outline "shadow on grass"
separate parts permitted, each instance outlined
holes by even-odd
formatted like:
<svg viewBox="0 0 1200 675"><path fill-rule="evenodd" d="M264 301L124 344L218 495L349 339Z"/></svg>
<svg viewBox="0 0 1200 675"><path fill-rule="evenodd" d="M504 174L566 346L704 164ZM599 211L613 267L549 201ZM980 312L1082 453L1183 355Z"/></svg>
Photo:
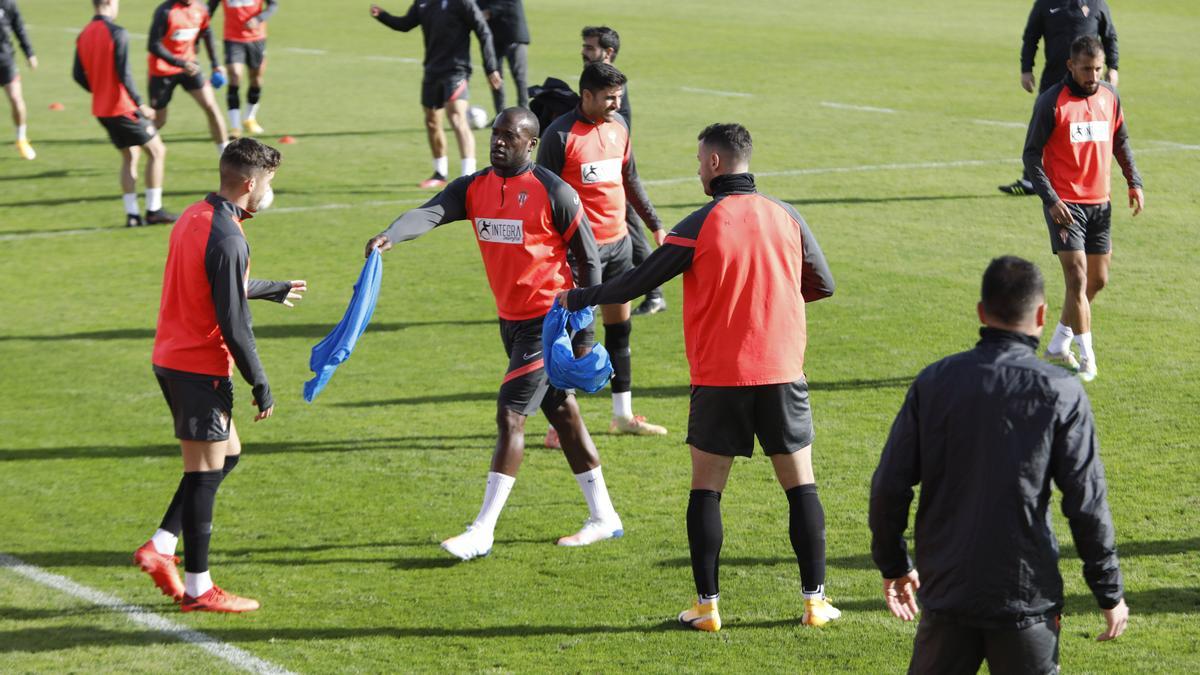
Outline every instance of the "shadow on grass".
<svg viewBox="0 0 1200 675"><path fill-rule="evenodd" d="M45 335L0 335L0 342L7 341L128 340L139 340L154 339L155 328L145 327L143 328L128 328ZM311 323L307 324L287 324L256 326L254 331L256 338L323 338L333 329L334 323ZM401 331L412 328L457 326L498 325L498 318L486 319L420 321L404 322L379 322L370 324L368 332L373 333Z"/></svg>
<svg viewBox="0 0 1200 675"><path fill-rule="evenodd" d="M457 435L419 435L343 440L257 442L247 448L253 455L329 453L371 451L454 450L466 448L491 447L496 439L495 433ZM177 444L158 444L123 446L111 445L69 446L42 448L0 448L0 462L15 461L73 459L102 459L152 457L177 457L180 451Z"/></svg>
<svg viewBox="0 0 1200 675"><path fill-rule="evenodd" d="M926 202L1008 198L1002 193L982 193L955 195L906 195L887 197L847 197L779 199L781 201L796 206L823 205L884 204L906 202ZM692 202L665 204L654 204L658 208L686 208L697 209L709 203L696 201Z"/></svg>

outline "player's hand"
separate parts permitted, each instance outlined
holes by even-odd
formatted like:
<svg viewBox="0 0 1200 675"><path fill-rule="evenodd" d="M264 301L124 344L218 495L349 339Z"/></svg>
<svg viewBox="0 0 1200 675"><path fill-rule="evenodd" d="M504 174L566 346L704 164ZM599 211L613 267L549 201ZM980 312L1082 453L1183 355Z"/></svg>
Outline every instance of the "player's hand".
<svg viewBox="0 0 1200 675"><path fill-rule="evenodd" d="M1129 205L1133 210L1132 216L1136 216L1144 210L1145 200L1143 190L1140 188L1130 188L1128 192L1129 196Z"/></svg>
<svg viewBox="0 0 1200 675"><path fill-rule="evenodd" d="M193 76L201 72L201 69L198 63L199 62L191 61L187 62L184 68L186 73Z"/></svg>
<svg viewBox="0 0 1200 675"><path fill-rule="evenodd" d="M149 120L154 121L156 117L156 112L153 108L145 104L139 105L139 110L142 114L145 117Z"/></svg>
<svg viewBox="0 0 1200 675"><path fill-rule="evenodd" d="M364 258L365 257L369 258L373 249L377 249L382 253L390 249L393 245L389 238L385 235L380 234L369 240L366 245Z"/></svg>
<svg viewBox="0 0 1200 675"><path fill-rule="evenodd" d="M1097 641L1106 641L1114 639L1120 636L1124 632L1127 627L1129 614L1129 609L1123 598L1113 609L1101 610L1104 616L1107 624L1106 630L1097 636Z"/></svg>
<svg viewBox="0 0 1200 675"><path fill-rule="evenodd" d="M667 236L667 232L663 229L660 228L659 230L653 232L652 234L656 244L656 246L662 246Z"/></svg>
<svg viewBox="0 0 1200 675"><path fill-rule="evenodd" d="M294 303L290 300L300 301L303 297L303 293L307 291L307 284L305 280L292 280L288 282L291 287L286 297L281 303L288 307L294 307Z"/></svg>
<svg viewBox="0 0 1200 675"><path fill-rule="evenodd" d="M1119 79L1118 71L1114 69L1109 69L1107 75L1107 80L1114 88L1118 87L1118 83Z"/></svg>
<svg viewBox="0 0 1200 675"><path fill-rule="evenodd" d="M263 23L256 17L252 17L246 21L244 25L247 30L256 30Z"/></svg>
<svg viewBox="0 0 1200 675"><path fill-rule="evenodd" d="M488 74L488 80L492 89L497 91L501 89L503 82L501 75L499 71L493 71Z"/></svg>
<svg viewBox="0 0 1200 675"><path fill-rule="evenodd" d="M226 74L226 70L224 66L222 65L214 65L213 68L214 72L218 72L222 74Z"/></svg>
<svg viewBox="0 0 1200 675"><path fill-rule="evenodd" d="M369 11L371 16L376 18L380 16L383 10L378 5L372 4Z"/></svg>
<svg viewBox="0 0 1200 675"><path fill-rule="evenodd" d="M272 416L273 412L275 406L273 405L266 409L259 412L255 415L254 421L257 422L263 420Z"/></svg>
<svg viewBox="0 0 1200 675"><path fill-rule="evenodd" d="M1066 227L1074 223L1073 218L1065 203L1061 199L1048 209L1052 220L1055 224Z"/></svg>
<svg viewBox="0 0 1200 675"><path fill-rule="evenodd" d="M37 70L38 66L38 59L36 55L27 57L28 64L32 70Z"/></svg>
<svg viewBox="0 0 1200 675"><path fill-rule="evenodd" d="M1023 89L1030 93L1034 93L1035 81L1034 76L1032 72L1021 72L1021 85Z"/></svg>
<svg viewBox="0 0 1200 675"><path fill-rule="evenodd" d="M557 292L555 296L555 301L560 307L567 308L567 300L570 289L564 289Z"/></svg>
<svg viewBox="0 0 1200 675"><path fill-rule="evenodd" d="M883 579L883 590L886 604L893 615L905 621L912 621L920 611L916 600L916 591L920 586L918 571L914 568L904 576L896 579Z"/></svg>

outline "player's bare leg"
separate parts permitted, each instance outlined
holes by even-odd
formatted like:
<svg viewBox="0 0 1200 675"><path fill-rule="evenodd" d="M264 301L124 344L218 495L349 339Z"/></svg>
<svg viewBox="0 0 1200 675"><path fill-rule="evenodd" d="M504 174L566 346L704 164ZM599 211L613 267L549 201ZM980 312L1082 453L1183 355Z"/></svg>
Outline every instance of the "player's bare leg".
<svg viewBox="0 0 1200 675"><path fill-rule="evenodd" d="M630 341L632 328L630 303L601 305L601 312L605 335L605 346L612 359L614 370L614 378L612 384L612 396L613 414L610 426L610 433L638 435L666 435L667 428L649 423L641 416L633 413L631 383L632 379Z"/></svg>
<svg viewBox="0 0 1200 675"><path fill-rule="evenodd" d="M26 136L27 113L23 98L21 82L20 78L16 78L3 87L9 102L13 123L16 130L16 147L19 153L24 159L31 160L36 159L36 154Z"/></svg>
<svg viewBox="0 0 1200 675"><path fill-rule="evenodd" d="M1059 251L1058 256L1064 273L1065 293L1061 324L1070 327L1074 335L1075 344L1079 347L1079 377L1085 381L1091 381L1097 374L1096 360L1092 345L1090 299L1089 288L1094 284L1097 293L1107 280L1108 266L1108 255L1087 255L1082 251ZM1102 270L1098 270L1094 273L1089 270L1089 264L1093 258L1104 258Z"/></svg>
<svg viewBox="0 0 1200 675"><path fill-rule="evenodd" d="M160 131L164 128L168 120L168 109L164 107L165 108L154 108L155 113L154 120L155 127Z"/></svg>
<svg viewBox="0 0 1200 675"><path fill-rule="evenodd" d="M454 131L460 152L460 157L462 161L462 175L468 175L475 172L475 141L473 133L468 123L467 112L469 108L469 102L464 99L456 99L448 102L446 109L449 123Z"/></svg>
<svg viewBox="0 0 1200 675"><path fill-rule="evenodd" d="M568 394L560 405L551 410L544 410L548 420L558 433L565 457L582 491L589 508L589 516L580 530L574 534L560 538L556 544L563 546L584 546L608 539L620 538L624 533L623 524L611 501L601 467L599 455L583 420L576 398Z"/></svg>
<svg viewBox="0 0 1200 675"><path fill-rule="evenodd" d="M789 454L770 455L776 476L788 499L789 505L789 535L801 572L803 601L805 610L802 619L803 625L822 626L839 618L842 614L824 596L826 556L825 545L825 517L823 507L818 496L812 464L812 449L810 445Z"/></svg>
<svg viewBox="0 0 1200 675"><path fill-rule="evenodd" d="M219 152L223 152L225 146L228 142L225 123L217 105L211 85L206 82L202 88L189 92L204 112L207 118L210 135L217 147Z"/></svg>
<svg viewBox="0 0 1200 675"><path fill-rule="evenodd" d="M144 224L138 204L137 189L137 167L140 151L137 146L120 149L122 160L119 178L126 215L126 227L138 227Z"/></svg>
<svg viewBox="0 0 1200 675"><path fill-rule="evenodd" d="M167 211L163 206L163 190L165 170L165 159L167 152L166 146L160 135L156 135L142 147L147 155L145 184L146 182L146 224L166 224L173 223L176 219L177 215Z"/></svg>
<svg viewBox="0 0 1200 675"><path fill-rule="evenodd" d="M446 139L443 127L445 115L443 108L423 108L428 141L433 159L434 171L433 175L419 184L421 189L440 189L445 186L448 176L448 161L446 151Z"/></svg>
<svg viewBox="0 0 1200 675"><path fill-rule="evenodd" d="M1086 296L1090 306L1097 294L1108 285L1112 252L1104 254L1087 254L1087 279Z"/></svg>

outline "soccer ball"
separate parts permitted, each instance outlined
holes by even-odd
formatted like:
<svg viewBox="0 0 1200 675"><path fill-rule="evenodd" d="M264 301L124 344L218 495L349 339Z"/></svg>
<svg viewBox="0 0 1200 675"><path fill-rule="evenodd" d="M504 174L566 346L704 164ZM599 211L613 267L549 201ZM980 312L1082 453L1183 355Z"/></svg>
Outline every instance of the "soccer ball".
<svg viewBox="0 0 1200 675"><path fill-rule="evenodd" d="M468 123L471 129L481 129L487 126L489 121L487 112L481 107L475 106L470 108L467 113Z"/></svg>

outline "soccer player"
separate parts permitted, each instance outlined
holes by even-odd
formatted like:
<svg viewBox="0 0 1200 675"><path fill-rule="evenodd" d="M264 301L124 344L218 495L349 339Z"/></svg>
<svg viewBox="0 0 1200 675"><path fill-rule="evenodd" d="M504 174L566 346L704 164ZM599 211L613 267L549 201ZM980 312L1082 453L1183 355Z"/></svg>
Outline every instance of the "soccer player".
<svg viewBox="0 0 1200 675"><path fill-rule="evenodd" d="M642 265L598 286L559 293L559 301L572 311L589 305L624 302L682 273L684 337L692 384L687 438L692 460L691 490L686 516L697 602L679 615L679 622L702 631L720 630L718 571L723 535L721 497L735 456L751 456L756 435L789 501L789 536L801 571L804 625L823 626L841 615L825 597L825 520L811 464L813 431L803 362L807 339L805 304L833 295L835 285L822 253L805 221L791 206L758 192L749 169L753 143L749 132L739 124L713 124L699 133L699 174L705 193L714 199L682 220Z"/></svg>
<svg viewBox="0 0 1200 675"><path fill-rule="evenodd" d="M1050 524L1051 480L1058 487L1085 578L1104 613L1108 628L1097 639L1114 639L1125 630L1128 615L1093 416L1086 393L1076 379L1036 357L1046 312L1042 274L1033 263L1010 255L992 260L983 276L977 312L983 326L975 349L949 356L924 369L915 379L893 424L872 481L869 518L873 558L882 574L885 602L895 617L911 622L918 612L918 596L924 611L915 639L909 673L975 673L986 657L991 673L1058 673L1058 651L1063 592L1057 541ZM904 536L915 484L921 485L915 525L916 566L910 561Z"/></svg>
<svg viewBox="0 0 1200 675"><path fill-rule="evenodd" d="M375 248L385 251L400 242L411 240L444 223L471 220L500 318L500 334L510 364L499 390L496 417L499 435L488 474L483 503L477 517L464 533L441 542L443 549L463 561L490 553L497 521L512 488L524 454L524 430L526 417L539 408L560 434L565 457L586 499L590 515L578 533L558 539L558 546L582 546L623 535L623 525L609 497L597 452L583 421L573 392L558 389L549 383L543 364L542 325L558 291L578 284L591 285L600 281L600 262L593 234L575 191L546 168L531 163L533 149L537 145L539 128L536 116L525 108L508 108L497 117L491 135L491 167L458 179L421 207L403 215L367 243L367 255ZM591 327L574 336L579 355L591 348Z"/></svg>
<svg viewBox="0 0 1200 675"><path fill-rule="evenodd" d="M305 281L265 281L249 278L249 249L242 224L273 201L272 181L280 162L280 152L248 137L230 144L220 159L220 189L187 208L171 231L152 361L155 374L172 415L183 458L184 475L156 533L134 553L134 561L163 593L179 602L182 611L245 612L259 608L259 602L226 592L212 582L208 562L215 499L219 486L239 462L242 445L232 418L234 400L231 363L252 387L253 402L259 408L254 422L270 418L276 405L257 351L248 299L268 299L290 306L307 288ZM174 553L180 534L184 542L185 578L180 583Z"/></svg>
<svg viewBox="0 0 1200 675"><path fill-rule="evenodd" d="M1068 77L1039 95L1029 128L1023 154L1025 166L1042 201L1053 253L1059 257L1066 284L1065 300L1060 320L1044 354L1052 362L1076 372L1085 382L1096 378L1097 368L1091 330L1091 302L1108 281L1111 258L1111 165L1114 154L1128 184L1128 198L1134 217L1144 209L1142 182L1134 163L1119 96L1113 86L1100 80L1106 61L1099 39L1083 35L1072 43ZM1079 349L1078 360L1071 352L1072 337Z"/></svg>
<svg viewBox="0 0 1200 675"><path fill-rule="evenodd" d="M207 116L210 134L220 154L228 142L224 120L218 109L212 88L197 61L196 44L199 39L203 39L213 70L224 73L224 68L217 62L210 26L210 15L199 0L165 0L155 11L148 38L149 102L156 112L155 121L160 131L167 123L167 108L176 86L180 86L191 95Z"/></svg>
<svg viewBox="0 0 1200 675"><path fill-rule="evenodd" d="M620 49L620 37L616 30L606 26L589 26L582 29L581 57L585 66L591 63L614 64ZM633 248L632 259L634 266L640 265L652 251L632 204L627 204L625 217ZM650 290L643 301L632 311L632 315L647 315L664 311L667 307L661 288L655 288ZM632 131L632 114L627 84L622 87L621 106L617 109Z"/></svg>
<svg viewBox="0 0 1200 675"><path fill-rule="evenodd" d="M1118 41L1110 10L1105 0L1035 0L1024 31L1021 55L1021 87L1029 93L1034 91L1035 80L1033 70L1039 41L1045 39L1044 65L1040 80L1037 84L1039 95L1062 81L1067 74L1067 62L1072 41L1082 35L1097 35L1103 43L1108 65L1107 80L1114 87L1118 87ZM1011 184L999 186L1000 191L1017 196L1035 194L1030 175L1025 171L1021 178Z"/></svg>
<svg viewBox="0 0 1200 675"><path fill-rule="evenodd" d="M217 5L224 5L224 40L225 62L229 70L227 101L230 136L241 137L243 124L249 134L261 134L265 130L256 122L266 65L266 55L267 21L277 9L277 0L208 0L208 9L210 16L215 16ZM241 115L239 87L248 68L250 81L247 96L249 109L243 122Z"/></svg>
<svg viewBox="0 0 1200 675"><path fill-rule="evenodd" d="M498 60L507 60L517 93L517 106L529 108L529 97L527 83L528 62L527 57L530 35L525 16L522 0L480 0L479 6L492 32L495 52ZM502 86L492 92L494 104L497 115L506 107L504 90Z"/></svg>
<svg viewBox="0 0 1200 675"><path fill-rule="evenodd" d="M38 61L26 34L24 24L15 0L0 0L0 84L3 88L10 104L13 122L16 129L16 147L19 155L26 160L36 159L36 153L27 138L26 109L22 93L21 81L15 62L15 52L9 37L10 30L18 41L31 69L37 70Z"/></svg>
<svg viewBox="0 0 1200 675"><path fill-rule="evenodd" d="M581 99L578 109L557 118L545 132L537 156L537 163L558 175L578 192L599 246L605 281L633 268L631 240L625 218L627 200L632 203L654 234L656 242L661 244L666 234L638 176L627 123L618 112L626 77L611 64L595 63L585 66L579 82ZM629 302L605 303L601 308L605 334L605 346L612 359L614 374L611 386L613 411L610 432L639 435L666 435L667 428L647 422L644 417L633 413L630 338L632 328ZM558 447L551 432L544 442L549 447Z"/></svg>
<svg viewBox="0 0 1200 675"><path fill-rule="evenodd" d="M475 141L467 119L469 104L468 80L472 71L469 53L471 31L475 33L480 43L485 72L492 90L499 90L503 83L495 55L491 30L474 0L414 0L405 16L393 16L376 5L370 6L370 14L381 23L396 31L407 32L420 25L424 36L425 53L421 97L428 139L433 157L434 174L418 185L423 189L440 189L446 186L448 174L448 162L443 120L447 116L455 133L460 151L462 176L472 175L476 172Z"/></svg>
<svg viewBox="0 0 1200 675"><path fill-rule="evenodd" d="M107 131L114 146L122 153L122 164L120 176L127 227L172 223L177 217L163 209L162 200L166 148L152 121L156 113L149 107L142 104L134 82L128 59L128 35L124 28L113 23L119 12L119 0L92 0L96 15L77 37L73 71L74 80L92 94L92 113ZM137 196L137 166L140 150L145 150L147 156L145 185L146 211L144 219L140 213Z"/></svg>

